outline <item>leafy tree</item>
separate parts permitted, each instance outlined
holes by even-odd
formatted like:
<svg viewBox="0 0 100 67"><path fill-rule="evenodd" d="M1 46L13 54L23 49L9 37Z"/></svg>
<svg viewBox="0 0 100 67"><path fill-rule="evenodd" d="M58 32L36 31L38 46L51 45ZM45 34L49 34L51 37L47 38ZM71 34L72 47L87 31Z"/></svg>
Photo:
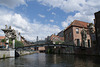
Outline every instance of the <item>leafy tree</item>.
<svg viewBox="0 0 100 67"><path fill-rule="evenodd" d="M25 45L20 41L15 40L15 48L19 47L23 47Z"/></svg>
<svg viewBox="0 0 100 67"><path fill-rule="evenodd" d="M23 47L25 45L20 41L15 40L15 47ZM12 46L13 42L10 38L9 41L10 46ZM1 42L6 42L6 39L2 39Z"/></svg>
<svg viewBox="0 0 100 67"><path fill-rule="evenodd" d="M1 42L6 42L6 39L2 39Z"/></svg>
<svg viewBox="0 0 100 67"><path fill-rule="evenodd" d="M60 44L58 43L63 44L65 43L62 41L56 41L55 44Z"/></svg>
<svg viewBox="0 0 100 67"><path fill-rule="evenodd" d="M9 44L12 45L12 43L13 43L11 39L9 39Z"/></svg>

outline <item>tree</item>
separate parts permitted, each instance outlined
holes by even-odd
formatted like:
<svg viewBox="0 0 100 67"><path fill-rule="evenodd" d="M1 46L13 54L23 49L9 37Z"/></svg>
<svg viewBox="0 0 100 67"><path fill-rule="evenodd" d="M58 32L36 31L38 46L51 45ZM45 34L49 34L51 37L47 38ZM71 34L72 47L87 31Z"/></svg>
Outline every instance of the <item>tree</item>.
<svg viewBox="0 0 100 67"><path fill-rule="evenodd" d="M20 41L15 40L15 48L19 47L23 47L25 45Z"/></svg>
<svg viewBox="0 0 100 67"><path fill-rule="evenodd" d="M2 39L1 42L6 42L6 39Z"/></svg>

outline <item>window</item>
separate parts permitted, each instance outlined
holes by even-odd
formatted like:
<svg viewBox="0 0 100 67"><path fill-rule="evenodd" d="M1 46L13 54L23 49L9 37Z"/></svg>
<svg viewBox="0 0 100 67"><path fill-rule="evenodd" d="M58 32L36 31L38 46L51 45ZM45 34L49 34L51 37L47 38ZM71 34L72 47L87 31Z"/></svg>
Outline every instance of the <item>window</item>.
<svg viewBox="0 0 100 67"><path fill-rule="evenodd" d="M76 33L79 34L79 28L76 28Z"/></svg>

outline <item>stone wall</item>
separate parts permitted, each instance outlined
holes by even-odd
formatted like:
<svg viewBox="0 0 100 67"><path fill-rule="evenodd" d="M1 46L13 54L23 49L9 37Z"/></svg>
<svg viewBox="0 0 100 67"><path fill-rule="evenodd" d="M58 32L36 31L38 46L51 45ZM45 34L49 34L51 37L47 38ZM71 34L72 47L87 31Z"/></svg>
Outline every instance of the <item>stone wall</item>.
<svg viewBox="0 0 100 67"><path fill-rule="evenodd" d="M6 58L15 57L15 50L0 50L0 58Z"/></svg>
<svg viewBox="0 0 100 67"><path fill-rule="evenodd" d="M18 52L20 56L25 55L27 55L35 53L35 51L16 51Z"/></svg>

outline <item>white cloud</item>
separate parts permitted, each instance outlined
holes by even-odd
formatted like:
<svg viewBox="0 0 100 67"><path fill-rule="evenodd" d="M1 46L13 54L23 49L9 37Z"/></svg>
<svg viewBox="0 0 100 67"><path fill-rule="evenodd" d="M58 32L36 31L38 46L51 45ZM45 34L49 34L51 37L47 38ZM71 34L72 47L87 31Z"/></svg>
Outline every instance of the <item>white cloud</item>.
<svg viewBox="0 0 100 67"><path fill-rule="evenodd" d="M54 20L50 20L50 22L54 22Z"/></svg>
<svg viewBox="0 0 100 67"><path fill-rule="evenodd" d="M56 15L56 13L52 12L52 15Z"/></svg>
<svg viewBox="0 0 100 67"><path fill-rule="evenodd" d="M75 12L76 11L75 15L71 16L73 15L69 15L66 20L62 22L62 26L65 27L65 21L67 25L68 24L69 25L72 21L76 19L77 20L79 20L87 22L93 22L94 17L94 13L100 10L100 1L96 0L38 0L38 2L39 2L43 5L52 7L53 8L58 8L62 10L67 13L70 12Z"/></svg>
<svg viewBox="0 0 100 67"><path fill-rule="evenodd" d="M13 29L14 27L14 29L19 31L23 37L24 36L27 40L34 41L38 35L40 39L43 38L45 38L47 36L53 34L51 33L56 33L60 31L60 28L58 26L54 25L47 24L43 24L38 21L34 19L32 23L31 23L24 17L19 14L12 12L11 12L7 10L5 10L5 11L0 9L0 28L1 29L5 28L6 23L8 26L12 26ZM1 35L5 35L1 33L3 33L0 29L0 36Z"/></svg>
<svg viewBox="0 0 100 67"><path fill-rule="evenodd" d="M37 15L40 17L45 18L45 15L39 14Z"/></svg>
<svg viewBox="0 0 100 67"><path fill-rule="evenodd" d="M75 20L78 20L90 23L93 23L94 21L94 16L92 15L87 15L79 13L77 13L73 16L71 16L71 15L67 17L67 19L66 20L62 22L62 26L65 27L66 27L72 22Z"/></svg>
<svg viewBox="0 0 100 67"><path fill-rule="evenodd" d="M14 8L21 5L27 5L25 1L26 0L0 0L0 5L6 6L6 7L10 8Z"/></svg>
<svg viewBox="0 0 100 67"><path fill-rule="evenodd" d="M64 20L62 23L62 25L65 29L68 25L68 22L67 24Z"/></svg>
<svg viewBox="0 0 100 67"><path fill-rule="evenodd" d="M80 0L82 1L78 0L39 0L37 1L46 6L49 6L55 8L55 7L59 8L64 11L66 12L70 12L71 11L72 12L76 10L80 10L82 7L81 8L80 3L82 6L85 2L85 0Z"/></svg>

